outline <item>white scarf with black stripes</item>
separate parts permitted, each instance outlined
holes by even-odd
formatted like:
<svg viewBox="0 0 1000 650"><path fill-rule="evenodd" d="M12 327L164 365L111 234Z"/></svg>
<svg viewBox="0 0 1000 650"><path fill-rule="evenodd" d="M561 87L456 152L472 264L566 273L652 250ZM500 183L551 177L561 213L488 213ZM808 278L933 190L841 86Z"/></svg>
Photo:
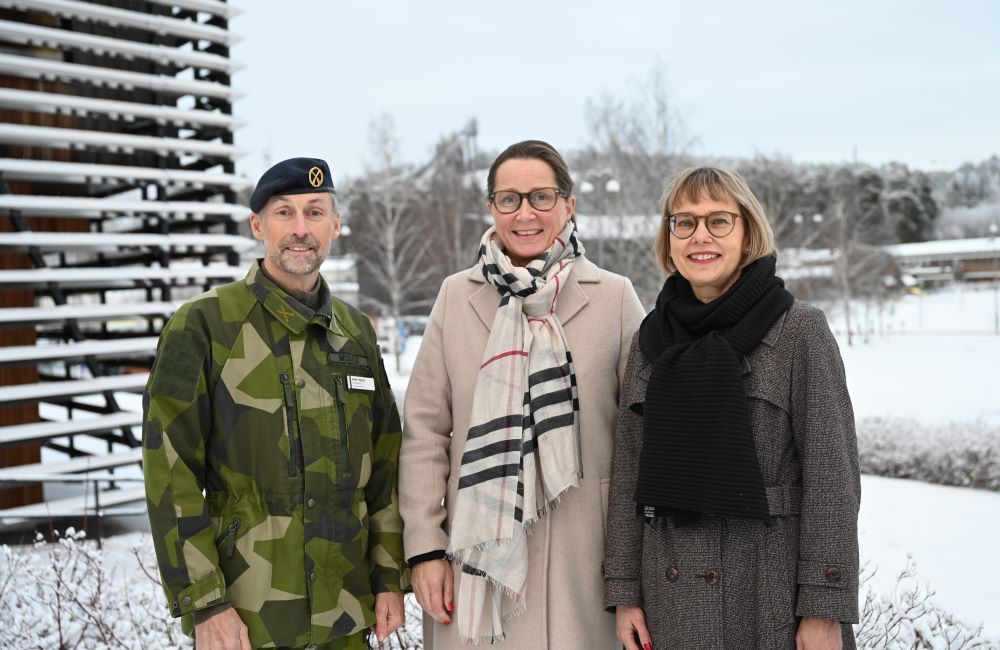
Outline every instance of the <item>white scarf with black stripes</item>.
<svg viewBox="0 0 1000 650"><path fill-rule="evenodd" d="M463 567L458 588L457 628L463 641L477 643L504 639L503 621L524 612L528 561L525 527L537 520L569 488L578 486L582 475L577 387L572 358L556 308L558 298L583 247L577 239L575 223L571 219L547 251L523 267L514 266L499 246L493 226L483 235L479 264L486 279L502 296L492 327L475 388L468 435L462 458L457 500L451 526L448 554Z"/></svg>

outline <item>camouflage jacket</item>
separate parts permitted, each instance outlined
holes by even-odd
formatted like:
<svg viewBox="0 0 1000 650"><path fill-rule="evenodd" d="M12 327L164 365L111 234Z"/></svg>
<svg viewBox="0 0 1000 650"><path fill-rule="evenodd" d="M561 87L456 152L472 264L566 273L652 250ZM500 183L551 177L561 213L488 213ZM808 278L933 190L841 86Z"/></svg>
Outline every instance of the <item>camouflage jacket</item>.
<svg viewBox="0 0 1000 650"><path fill-rule="evenodd" d="M185 632L192 630L190 612L229 601L247 625L253 647L304 646L354 634L373 624L374 594L407 587L397 493L397 465L401 434L399 416L381 360L372 324L364 314L333 297L323 282L321 306L314 313L261 273L258 261L244 280L215 288L182 306L164 328L144 398L143 458L148 511L163 586L173 616L185 616Z"/></svg>

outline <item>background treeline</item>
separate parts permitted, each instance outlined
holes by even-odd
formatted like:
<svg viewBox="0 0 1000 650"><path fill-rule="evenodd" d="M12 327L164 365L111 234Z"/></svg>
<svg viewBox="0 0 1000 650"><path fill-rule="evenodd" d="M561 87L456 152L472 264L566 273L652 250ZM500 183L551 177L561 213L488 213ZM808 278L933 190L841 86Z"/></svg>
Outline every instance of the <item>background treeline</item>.
<svg viewBox="0 0 1000 650"><path fill-rule="evenodd" d="M824 163L797 162L786 156L761 154L749 159L720 159L690 154L697 140L686 136L682 121L671 105L663 74L655 69L629 99L603 95L587 103L588 144L584 148L564 151L573 172L581 234L589 256L603 266L631 278L645 303L650 304L663 281L652 257L652 240L659 225L659 202L666 180L686 166L708 162L729 165L743 174L764 205L776 233L785 280L806 299L844 301L859 296L877 300L901 288L897 272L878 246L936 239L986 236L990 223L1000 223L1000 157L965 164L954 170L918 170L897 162L876 166L856 162ZM475 120L443 136L424 161L401 161L393 119L383 115L370 124L370 161L365 173L343 183L342 207L351 232L341 246L357 255L363 309L384 315L427 314L442 279L474 264L480 237L491 221L485 202L485 173L498 151L477 148Z"/></svg>

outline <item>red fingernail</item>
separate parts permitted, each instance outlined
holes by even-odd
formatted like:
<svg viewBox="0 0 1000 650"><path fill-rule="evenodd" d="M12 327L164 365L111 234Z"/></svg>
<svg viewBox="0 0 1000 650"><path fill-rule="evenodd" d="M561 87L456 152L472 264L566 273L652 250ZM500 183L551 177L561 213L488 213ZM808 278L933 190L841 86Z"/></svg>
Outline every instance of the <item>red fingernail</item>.
<svg viewBox="0 0 1000 650"><path fill-rule="evenodd" d="M452 612L453 610L453 602L449 602L447 605L447 608L449 612Z"/></svg>
<svg viewBox="0 0 1000 650"><path fill-rule="evenodd" d="M450 619L446 619L444 622L444 625L450 625L451 621Z"/></svg>
<svg viewBox="0 0 1000 650"><path fill-rule="evenodd" d="M645 642L643 645L644 650L652 650L652 646L651 642Z"/></svg>

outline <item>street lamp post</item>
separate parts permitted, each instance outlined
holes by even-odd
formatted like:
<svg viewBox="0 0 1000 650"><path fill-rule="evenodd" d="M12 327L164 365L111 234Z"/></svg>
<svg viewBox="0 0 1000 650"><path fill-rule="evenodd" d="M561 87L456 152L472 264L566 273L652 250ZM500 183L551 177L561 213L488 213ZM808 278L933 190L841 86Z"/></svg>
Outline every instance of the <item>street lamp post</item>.
<svg viewBox="0 0 1000 650"><path fill-rule="evenodd" d="M997 236L1000 231L1000 226L995 222L991 222L988 228L992 255L993 275L994 313L994 330L995 334L1000 335L1000 274L998 274L997 243Z"/></svg>
<svg viewBox="0 0 1000 650"><path fill-rule="evenodd" d="M596 215L597 223L597 258L596 262L599 267L604 267L604 241L607 235L605 227L606 215ZM604 206L610 204L612 196L616 196L621 190L621 185L619 181L610 175L609 170L602 170L596 174L607 179L602 186L603 191L608 200L604 202ZM590 180L583 180L580 185L580 193L587 195L593 194L597 188Z"/></svg>

